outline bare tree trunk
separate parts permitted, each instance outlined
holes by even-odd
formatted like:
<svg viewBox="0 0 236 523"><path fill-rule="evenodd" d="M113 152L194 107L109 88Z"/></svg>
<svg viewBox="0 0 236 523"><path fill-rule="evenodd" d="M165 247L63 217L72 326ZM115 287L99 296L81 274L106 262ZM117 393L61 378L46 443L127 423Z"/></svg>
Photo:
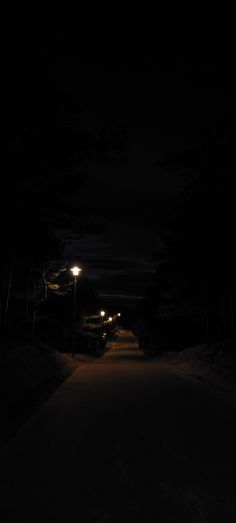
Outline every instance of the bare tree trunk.
<svg viewBox="0 0 236 523"><path fill-rule="evenodd" d="M33 271L34 264L33 261L33 257L32 259L28 275L27 286L26 290L25 305L25 332L26 336L28 334L29 320L29 305L30 289Z"/></svg>
<svg viewBox="0 0 236 523"><path fill-rule="evenodd" d="M8 285L8 275L7 266L5 263L5 268L3 278L2 291L0 301L0 323L2 326L4 322L5 308L5 301L6 293Z"/></svg>
<svg viewBox="0 0 236 523"><path fill-rule="evenodd" d="M12 256L10 271L8 276L7 291L5 307L3 318L3 323L6 328L8 321L9 309L9 305L11 290L12 286L13 270L14 261L14 257Z"/></svg>
<svg viewBox="0 0 236 523"><path fill-rule="evenodd" d="M221 315L223 331L223 336L225 340L226 337L226 322L225 313L224 298L222 289L221 288L220 295L221 311Z"/></svg>
<svg viewBox="0 0 236 523"><path fill-rule="evenodd" d="M48 295L48 284L46 278L46 274L44 271L43 275L44 289L44 299L46 302Z"/></svg>
<svg viewBox="0 0 236 523"><path fill-rule="evenodd" d="M36 320L37 311L36 302L37 294L36 285L36 281L34 278L34 303L33 310L32 327L32 338L34 335Z"/></svg>
<svg viewBox="0 0 236 523"><path fill-rule="evenodd" d="M202 303L204 316L205 324L206 342L208 345L209 341L209 319L207 306L206 301L204 288L202 286Z"/></svg>
<svg viewBox="0 0 236 523"><path fill-rule="evenodd" d="M235 322L234 313L234 309L233 294L231 290L230 295L230 306L231 322L231 332L233 339L235 336Z"/></svg>

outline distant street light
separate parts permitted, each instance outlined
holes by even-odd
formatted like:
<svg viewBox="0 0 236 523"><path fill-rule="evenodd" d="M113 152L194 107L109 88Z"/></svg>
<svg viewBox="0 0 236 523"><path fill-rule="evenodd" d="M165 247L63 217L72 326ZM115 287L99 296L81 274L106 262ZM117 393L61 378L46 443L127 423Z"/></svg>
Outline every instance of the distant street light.
<svg viewBox="0 0 236 523"><path fill-rule="evenodd" d="M118 313L117 316L120 317L121 315L121 313Z"/></svg>
<svg viewBox="0 0 236 523"><path fill-rule="evenodd" d="M74 278L74 290L73 309L73 324L72 343L72 356L74 356L75 350L75 333L76 315L76 310L77 286L77 278L81 271L82 270L78 267L76 266L70 269L73 274Z"/></svg>
<svg viewBox="0 0 236 523"><path fill-rule="evenodd" d="M106 313L103 309L100 313L100 314L103 318L106 314Z"/></svg>
<svg viewBox="0 0 236 523"><path fill-rule="evenodd" d="M108 320L110 322L112 322L113 318L111 317L109 317Z"/></svg>

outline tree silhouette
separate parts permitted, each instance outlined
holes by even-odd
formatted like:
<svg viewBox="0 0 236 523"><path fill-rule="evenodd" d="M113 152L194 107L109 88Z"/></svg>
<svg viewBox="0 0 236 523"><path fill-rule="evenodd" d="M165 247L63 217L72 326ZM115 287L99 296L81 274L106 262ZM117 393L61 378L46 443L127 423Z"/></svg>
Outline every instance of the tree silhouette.
<svg viewBox="0 0 236 523"><path fill-rule="evenodd" d="M168 274L170 305L179 309L183 307L186 313L195 310L204 317L205 331L205 340L209 341L218 337L227 337L235 335L235 269L236 264L234 242L235 204L235 194L234 190L235 174L234 141L227 138L226 142L211 140L205 143L200 147L184 152L170 153L162 167L177 174L184 170L186 174L186 182L176 206L169 236L163 240L164 252L156 254L158 265L155 286L160 311L163 306L163 298L165 294L166 274Z"/></svg>

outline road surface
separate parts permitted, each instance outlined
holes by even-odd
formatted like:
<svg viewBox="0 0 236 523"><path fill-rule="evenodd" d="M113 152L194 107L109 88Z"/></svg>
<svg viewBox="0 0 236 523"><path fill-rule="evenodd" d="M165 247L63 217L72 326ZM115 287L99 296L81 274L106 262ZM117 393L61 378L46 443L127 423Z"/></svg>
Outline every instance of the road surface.
<svg viewBox="0 0 236 523"><path fill-rule="evenodd" d="M190 523L195 522L230 523L235 521L236 463L236 428L232 408L212 396L208 387L155 360L148 359L139 350L137 341L131 332L119 330L119 336L112 344L111 350L98 360L78 368L23 427L16 437L3 448L0 455L1 499L0 519L2 523L20 521L33 523L42 522L120 523L131 522Z"/></svg>

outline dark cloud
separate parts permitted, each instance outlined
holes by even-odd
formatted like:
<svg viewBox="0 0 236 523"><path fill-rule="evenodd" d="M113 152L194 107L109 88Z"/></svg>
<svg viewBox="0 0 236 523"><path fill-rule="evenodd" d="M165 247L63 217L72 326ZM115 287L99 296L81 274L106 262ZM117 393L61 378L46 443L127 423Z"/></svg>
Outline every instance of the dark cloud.
<svg viewBox="0 0 236 523"><path fill-rule="evenodd" d="M86 268L86 272L93 281L100 292L109 291L119 293L128 293L131 291L135 294L143 293L146 285L151 282L155 267L149 255L154 252L156 245L156 238L154 234L139 226L123 224L117 220L117 222L111 221L104 232L100 235L94 236L86 236L78 241L77 245L73 244L67 247L64 255L71 258L76 253L79 261L81 261Z"/></svg>

